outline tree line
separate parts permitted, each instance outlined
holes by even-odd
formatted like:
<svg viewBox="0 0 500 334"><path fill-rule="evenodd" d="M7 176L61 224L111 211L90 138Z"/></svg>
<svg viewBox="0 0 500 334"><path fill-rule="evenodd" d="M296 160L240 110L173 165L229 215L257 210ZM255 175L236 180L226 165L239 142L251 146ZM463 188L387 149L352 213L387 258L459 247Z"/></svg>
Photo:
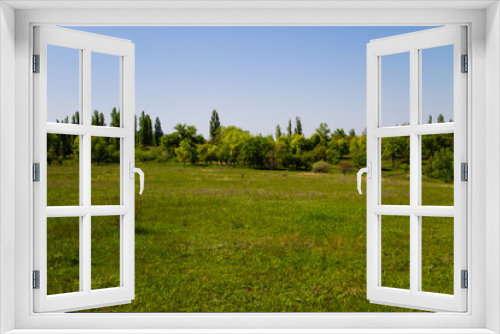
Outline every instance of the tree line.
<svg viewBox="0 0 500 334"><path fill-rule="evenodd" d="M337 128L332 131L327 123L321 123L312 135L308 137L304 135L300 116L288 121L284 132L278 124L274 135L253 134L236 126L222 126L218 112L213 109L209 122L209 138L204 138L193 125L175 124L173 133L164 133L160 119L156 117L154 125L149 114L144 111L135 119L136 160L142 162L156 161L162 163L169 161L177 161L184 164L219 164L231 166L243 166L261 169L285 169L310 170L315 163L322 161L338 166L345 173L350 170L366 166L366 130L358 136L353 128L347 134L343 128ZM422 147L423 175L449 182L453 182L453 134L422 136ZM382 138L381 148L382 152L383 168L396 169L409 169L409 137ZM47 134L47 157L49 165L55 161L61 164L64 159L79 157L79 136L52 134ZM92 137L91 143L92 153L92 162L99 164L104 163L115 163L120 161L120 140L116 138ZM92 125L107 126L104 114L96 110L92 113ZM110 116L110 126L120 127L120 111L113 107ZM79 113L75 112L71 119L71 124L79 124ZM439 122L444 122L444 118L441 114L437 117ZM65 117L61 123L69 123L69 117ZM432 116L428 120L432 124Z"/></svg>

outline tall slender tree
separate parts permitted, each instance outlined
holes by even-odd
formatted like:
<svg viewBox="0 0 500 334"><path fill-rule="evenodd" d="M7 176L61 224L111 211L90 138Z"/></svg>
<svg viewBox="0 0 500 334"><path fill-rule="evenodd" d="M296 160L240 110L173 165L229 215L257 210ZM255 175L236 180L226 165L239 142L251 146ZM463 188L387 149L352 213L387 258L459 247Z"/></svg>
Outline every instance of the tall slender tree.
<svg viewBox="0 0 500 334"><path fill-rule="evenodd" d="M219 116L216 110L214 109L212 112L212 113L209 126L209 130L210 138L212 139L216 138L217 134L221 133L220 132L220 128L221 126Z"/></svg>
<svg viewBox="0 0 500 334"><path fill-rule="evenodd" d="M105 118L103 113L99 113L99 111L98 110L94 110L91 121L91 125L100 126L105 126Z"/></svg>
<svg viewBox="0 0 500 334"><path fill-rule="evenodd" d="M428 122L426 123L431 124L433 120L432 118L432 115L429 115Z"/></svg>
<svg viewBox="0 0 500 334"><path fill-rule="evenodd" d="M290 137L292 136L292 123L290 118L288 123L287 130L287 136Z"/></svg>
<svg viewBox="0 0 500 334"><path fill-rule="evenodd" d="M111 112L111 119L110 126L113 127L120 127L120 111L117 111L116 107L114 107Z"/></svg>
<svg viewBox="0 0 500 334"><path fill-rule="evenodd" d="M297 116L296 119L296 126L294 130L294 132L300 135L304 134L303 133L303 130L301 121L300 117Z"/></svg>
<svg viewBox="0 0 500 334"><path fill-rule="evenodd" d="M72 120L71 124L80 124L79 113L79 111L75 111L74 115L72 115Z"/></svg>
<svg viewBox="0 0 500 334"><path fill-rule="evenodd" d="M156 117L154 128L154 133L155 143L157 147L161 142L161 137L163 136L163 132L161 124L159 117Z"/></svg>
<svg viewBox="0 0 500 334"><path fill-rule="evenodd" d="M281 129L279 123L276 127L276 131L275 135L277 141L282 135Z"/></svg>
<svg viewBox="0 0 500 334"><path fill-rule="evenodd" d="M440 114L438 116L437 122L439 123L443 123L445 122L444 117L444 115Z"/></svg>

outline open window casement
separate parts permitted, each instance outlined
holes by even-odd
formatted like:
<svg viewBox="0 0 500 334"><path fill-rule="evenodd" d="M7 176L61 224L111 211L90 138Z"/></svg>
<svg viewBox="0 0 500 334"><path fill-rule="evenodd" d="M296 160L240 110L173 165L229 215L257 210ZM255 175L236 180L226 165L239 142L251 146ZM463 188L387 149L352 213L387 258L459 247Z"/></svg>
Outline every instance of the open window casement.
<svg viewBox="0 0 500 334"><path fill-rule="evenodd" d="M466 28L457 26L432 29L371 41L367 46L367 163L369 170L367 181L367 298L373 303L424 310L466 312L467 290L464 286L463 277L467 274L466 247L467 242L466 233L467 183L462 178L463 163L467 163L466 127L467 87L466 40ZM453 78L453 105L454 119L449 122L426 124L428 120L422 120L422 53L426 50L443 46L452 46ZM428 217L449 217L453 219L453 256L453 294L427 292L422 286L422 250L426 245L426 240L422 240L422 220ZM428 200L423 206L422 197L422 136L437 134L453 134L454 153L453 164L454 195L453 206L432 205ZM382 107L382 79L384 75L383 56L409 53L409 102L409 125L382 127L383 112ZM384 205L382 187L382 139L391 137L404 137L409 143L410 168L409 193L409 205ZM385 217L405 217L409 223L409 289L384 286L383 271L383 256L384 238L382 226Z"/></svg>
<svg viewBox="0 0 500 334"><path fill-rule="evenodd" d="M40 26L34 28L33 82L34 86L34 198L34 263L33 274L34 312L60 312L93 308L128 303L134 298L134 135L135 128L134 107L134 45L130 41L60 28ZM47 122L47 73L52 69L47 67L48 47L55 46L79 53L79 110L80 120L73 124ZM79 205L71 206L47 206L47 140L48 134L74 136L79 152ZM91 81L92 55L97 53L112 55L119 57L120 83L120 124L113 127L97 126L91 125ZM73 291L66 293L48 292L48 283L51 279L51 273L47 265L48 258L47 251L53 239L48 240L47 229L49 218L52 224L57 224L60 218L76 220L76 243L79 243L79 255L74 264L79 266L78 280ZM113 138L119 146L120 175L119 180L120 188L119 205L92 205L92 184L91 180L92 166L92 137ZM115 215L118 241L117 254L112 255L119 260L118 277L116 286L96 289L92 282L92 257L100 255L92 253L94 233L92 226L94 219L101 219Z"/></svg>

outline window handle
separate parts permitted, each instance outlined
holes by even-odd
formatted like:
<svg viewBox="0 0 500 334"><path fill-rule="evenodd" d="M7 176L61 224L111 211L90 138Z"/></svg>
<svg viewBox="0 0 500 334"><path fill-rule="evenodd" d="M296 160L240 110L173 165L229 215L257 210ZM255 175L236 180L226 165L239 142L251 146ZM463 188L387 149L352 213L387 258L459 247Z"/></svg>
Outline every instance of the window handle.
<svg viewBox="0 0 500 334"><path fill-rule="evenodd" d="M129 165L129 169L130 173L129 175L131 179L134 179L134 173L135 173L139 174L140 178L140 190L139 194L142 195L144 188L144 172L139 168L135 168L134 166L134 162L130 162Z"/></svg>
<svg viewBox="0 0 500 334"><path fill-rule="evenodd" d="M370 178L371 178L371 162L367 162L367 167L360 169L357 174L357 186L359 194L362 194L361 186L361 182L362 178L361 178L363 173L367 173L367 177Z"/></svg>

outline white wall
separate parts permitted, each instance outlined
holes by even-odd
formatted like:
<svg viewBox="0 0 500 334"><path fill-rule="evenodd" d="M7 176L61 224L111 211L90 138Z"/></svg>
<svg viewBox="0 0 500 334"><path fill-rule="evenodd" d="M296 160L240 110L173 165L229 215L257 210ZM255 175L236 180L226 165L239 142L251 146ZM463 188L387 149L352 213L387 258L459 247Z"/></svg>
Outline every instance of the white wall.
<svg viewBox="0 0 500 334"><path fill-rule="evenodd" d="M15 254L14 238L15 206L14 200L15 188L14 176L15 168L15 152L13 144L15 134L14 130L15 118L15 87L14 82L15 72L15 11L9 6L4 3L0 3L0 123L0 256L0 297L0 333L13 329L15 324L14 307L15 298L14 289L15 284L14 277L15 269L13 256L4 257L4 254Z"/></svg>
<svg viewBox="0 0 500 334"><path fill-rule="evenodd" d="M499 259L500 251L498 240L500 233L500 175L499 171L500 161L500 113L500 66L499 62L500 50L500 31L499 4L497 3L487 8L486 19L486 66L487 70L486 75L486 136L489 140L485 143L486 155L486 174L488 178L486 185L486 220L486 254L495 254ZM498 314L500 314L500 288L498 284L500 275L500 261L496 261L494 265L486 265L486 306L486 328L500 333L500 326Z"/></svg>

